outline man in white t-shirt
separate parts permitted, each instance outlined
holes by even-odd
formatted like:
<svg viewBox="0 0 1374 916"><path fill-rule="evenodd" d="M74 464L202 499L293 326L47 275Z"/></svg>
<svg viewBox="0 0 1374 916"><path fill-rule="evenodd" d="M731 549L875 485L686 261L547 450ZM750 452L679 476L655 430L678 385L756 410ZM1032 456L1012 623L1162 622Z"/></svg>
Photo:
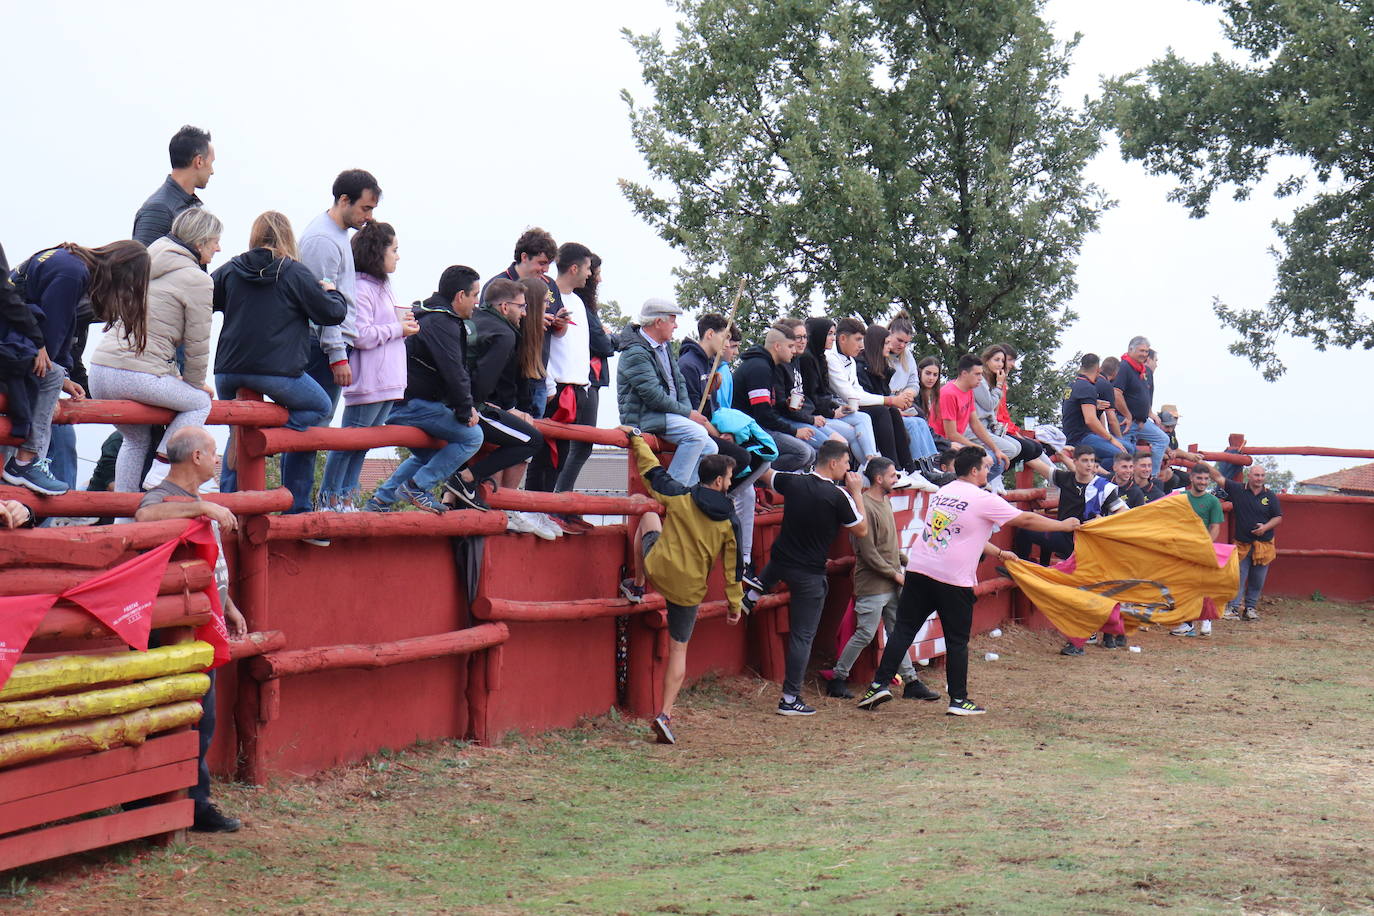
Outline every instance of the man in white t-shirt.
<svg viewBox="0 0 1374 916"><path fill-rule="evenodd" d="M591 363L589 320L586 305L574 291L582 287L590 277L592 252L584 245L569 241L558 248L556 286L562 306L549 330L549 356L547 366L547 381L552 387L543 417L559 421L595 426L597 419L590 397ZM573 490L587 452L569 456L570 442L558 439L556 460L551 449L540 450L530 466L526 489L549 492Z"/></svg>
<svg viewBox="0 0 1374 916"><path fill-rule="evenodd" d="M986 711L967 697L967 647L971 629L978 564L985 554L1009 562L1018 559L1015 554L988 543L995 530L1008 525L1047 531L1072 531L1081 525L1078 519L1053 520L1031 512L1025 512L985 489L993 461L983 448L972 446L960 449L952 463L957 479L941 488L928 499L923 531L911 548L895 625L872 683L857 705L870 710L893 698L888 686L922 625L932 613L939 613L946 646L946 676L950 702L947 714L965 716L982 714Z"/></svg>

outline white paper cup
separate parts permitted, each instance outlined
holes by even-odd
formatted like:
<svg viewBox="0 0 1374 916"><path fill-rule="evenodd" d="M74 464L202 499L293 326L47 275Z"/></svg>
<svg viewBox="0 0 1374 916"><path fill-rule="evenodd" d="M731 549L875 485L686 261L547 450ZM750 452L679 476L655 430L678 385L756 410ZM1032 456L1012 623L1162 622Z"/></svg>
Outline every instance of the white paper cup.
<svg viewBox="0 0 1374 916"><path fill-rule="evenodd" d="M1132 645L1128 647L1130 652L1138 653L1142 652L1142 648L1136 645Z"/></svg>
<svg viewBox="0 0 1374 916"><path fill-rule="evenodd" d="M994 661L998 660L1000 656L994 652L989 652L985 654L985 661Z"/></svg>
<svg viewBox="0 0 1374 916"><path fill-rule="evenodd" d="M789 398L788 404L790 409L794 410L798 410L802 407L803 399L803 395L800 393L792 393Z"/></svg>
<svg viewBox="0 0 1374 916"><path fill-rule="evenodd" d="M857 412L859 408L859 399L855 397L847 399L847 405L848 409L851 414Z"/></svg>
<svg viewBox="0 0 1374 916"><path fill-rule="evenodd" d="M990 631L989 636L996 638L1001 636L1002 632L1000 628L996 628Z"/></svg>

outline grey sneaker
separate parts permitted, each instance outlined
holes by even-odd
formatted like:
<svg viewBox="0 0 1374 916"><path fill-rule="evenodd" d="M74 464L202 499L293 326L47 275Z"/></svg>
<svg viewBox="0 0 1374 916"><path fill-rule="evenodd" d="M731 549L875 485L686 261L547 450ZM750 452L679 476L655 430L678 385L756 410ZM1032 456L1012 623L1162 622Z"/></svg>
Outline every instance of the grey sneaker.
<svg viewBox="0 0 1374 916"><path fill-rule="evenodd" d="M1253 621L1259 619L1259 616L1256 608L1252 606L1246 606L1242 616L1245 621Z"/></svg>
<svg viewBox="0 0 1374 916"><path fill-rule="evenodd" d="M54 496L66 493L69 489L68 485L53 476L50 472L50 464L47 458L35 460L27 464L21 464L12 456L3 469L3 479L10 484L24 487L42 495Z"/></svg>
<svg viewBox="0 0 1374 916"><path fill-rule="evenodd" d="M436 501L429 492L414 486L412 482L407 482L398 488L398 495L409 502L414 506L423 510L437 515L445 513L448 509L443 504Z"/></svg>

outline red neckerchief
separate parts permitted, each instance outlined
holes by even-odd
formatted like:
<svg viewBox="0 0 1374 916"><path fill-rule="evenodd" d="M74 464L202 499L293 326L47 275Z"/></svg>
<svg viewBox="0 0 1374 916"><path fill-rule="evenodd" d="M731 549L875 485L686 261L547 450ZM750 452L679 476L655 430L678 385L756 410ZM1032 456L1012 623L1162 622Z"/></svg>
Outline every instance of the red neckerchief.
<svg viewBox="0 0 1374 916"><path fill-rule="evenodd" d="M1147 376L1147 370L1145 366L1135 360L1127 354L1123 354L1121 360L1132 367L1138 374L1142 380L1146 380Z"/></svg>
<svg viewBox="0 0 1374 916"><path fill-rule="evenodd" d="M567 384L559 394L555 411L548 419L569 424L576 424L577 414L577 386ZM547 437L546 442L551 458L551 465L555 468L559 467L559 458L556 440L552 437Z"/></svg>

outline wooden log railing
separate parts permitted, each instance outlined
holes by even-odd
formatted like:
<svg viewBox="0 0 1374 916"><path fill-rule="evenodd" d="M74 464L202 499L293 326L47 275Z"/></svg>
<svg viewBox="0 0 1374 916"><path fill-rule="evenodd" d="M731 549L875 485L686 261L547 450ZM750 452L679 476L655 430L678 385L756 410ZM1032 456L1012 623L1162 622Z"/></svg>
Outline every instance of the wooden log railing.
<svg viewBox="0 0 1374 916"><path fill-rule="evenodd" d="M25 504L32 511L44 517L131 518L137 510L142 494L72 490L57 496L42 496L22 487L0 485L0 499L15 500ZM270 490L204 494L202 498L206 501L221 505L237 515L254 515L285 510L291 508L292 498L290 492L283 487Z"/></svg>
<svg viewBox="0 0 1374 916"><path fill-rule="evenodd" d="M255 658L250 662L249 670L258 681L274 680L290 676L342 669L375 669L418 661L476 652L502 644L509 639L509 630L503 623L491 623L449 632L369 645L338 645L272 652Z"/></svg>

